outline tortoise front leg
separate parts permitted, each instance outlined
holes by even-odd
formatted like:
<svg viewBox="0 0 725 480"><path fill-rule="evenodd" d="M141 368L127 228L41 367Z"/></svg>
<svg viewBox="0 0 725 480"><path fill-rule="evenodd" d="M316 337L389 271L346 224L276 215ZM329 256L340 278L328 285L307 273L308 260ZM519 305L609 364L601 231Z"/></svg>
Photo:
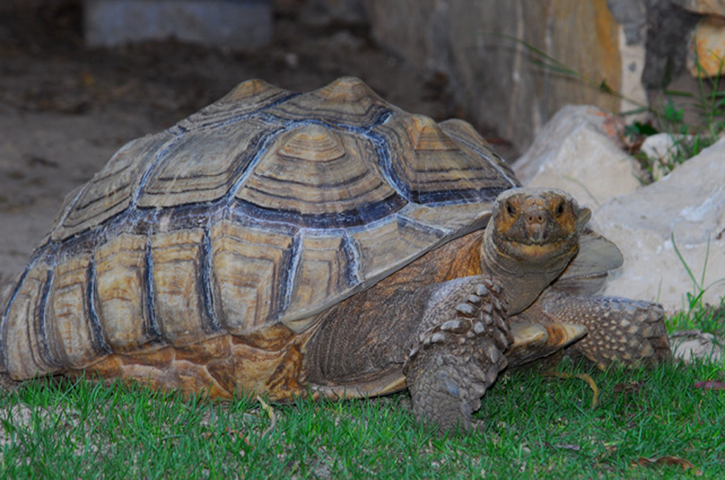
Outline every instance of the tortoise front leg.
<svg viewBox="0 0 725 480"><path fill-rule="evenodd" d="M500 285L487 278L476 276L449 281L436 286L428 302L416 338L416 343L411 352L405 368L406 380L412 399L414 414L420 422L436 424L445 431L454 431L457 427L466 432L471 428L471 414L480 408L481 398L508 363L503 353L512 341L506 320L505 301Z"/></svg>
<svg viewBox="0 0 725 480"><path fill-rule="evenodd" d="M576 296L549 290L544 292L531 309L531 314L538 310L545 321L580 324L586 326L588 335L571 347L572 351L582 354L602 369L614 362L619 362L627 365L641 363L658 363L672 357L664 321L664 312L661 306L655 303L627 299L618 297L596 296Z"/></svg>

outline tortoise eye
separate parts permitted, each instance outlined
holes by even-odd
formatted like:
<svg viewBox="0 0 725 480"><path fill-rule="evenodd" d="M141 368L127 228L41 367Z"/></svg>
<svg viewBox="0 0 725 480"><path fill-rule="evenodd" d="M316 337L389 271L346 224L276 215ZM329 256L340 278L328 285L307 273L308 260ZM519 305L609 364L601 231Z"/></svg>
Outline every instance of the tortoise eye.
<svg viewBox="0 0 725 480"><path fill-rule="evenodd" d="M506 205L506 210L508 214L508 215L513 216L516 214L516 210L514 206L511 203L507 202Z"/></svg>
<svg viewBox="0 0 725 480"><path fill-rule="evenodd" d="M565 209L565 207L564 202L561 202L556 206L555 211L556 216L559 216L563 214Z"/></svg>

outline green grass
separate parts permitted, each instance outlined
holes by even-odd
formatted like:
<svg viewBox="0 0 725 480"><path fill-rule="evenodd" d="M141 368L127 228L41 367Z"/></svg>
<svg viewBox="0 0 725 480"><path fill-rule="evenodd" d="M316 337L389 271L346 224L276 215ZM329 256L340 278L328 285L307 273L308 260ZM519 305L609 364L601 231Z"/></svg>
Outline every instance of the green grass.
<svg viewBox="0 0 725 480"><path fill-rule="evenodd" d="M707 305L703 300L704 293L713 286L725 282L725 278L718 279L710 284L705 284L705 279L710 252L710 244L708 240L704 263L700 275L696 276L691 267L685 260L677 245L674 234L671 234L672 245L679 260L692 282L692 292L685 293L685 303L682 310L666 319L668 331L673 332L684 330L698 330L715 335L719 339L725 338L725 298L721 298L719 305Z"/></svg>
<svg viewBox="0 0 725 480"><path fill-rule="evenodd" d="M725 391L695 388L696 381L723 380L722 366L704 363L687 368L675 363L652 369L596 371L566 361L559 369L570 373L589 372L601 389L600 404L591 410L592 390L582 380L545 377L535 370L506 374L486 395L473 433L444 439L414 422L406 393L378 399L332 403L302 400L290 405L272 405L275 427L268 431L273 418L255 401L219 402L200 399L186 400L177 395L120 385L106 387L83 380L64 384L45 380L29 382L13 393L0 396L1 478L479 478L695 478L698 469L704 478L720 478L725 460ZM639 458L655 458L670 456L691 462L695 469L674 465L636 465Z"/></svg>
<svg viewBox="0 0 725 480"><path fill-rule="evenodd" d="M699 330L706 333L710 333L722 340L725 336L725 298L720 299L719 305L711 305L707 304L702 300L702 296L705 290L700 290L698 294L686 293L685 300L687 304L683 310L677 312L665 320L669 332L673 332L687 330Z"/></svg>

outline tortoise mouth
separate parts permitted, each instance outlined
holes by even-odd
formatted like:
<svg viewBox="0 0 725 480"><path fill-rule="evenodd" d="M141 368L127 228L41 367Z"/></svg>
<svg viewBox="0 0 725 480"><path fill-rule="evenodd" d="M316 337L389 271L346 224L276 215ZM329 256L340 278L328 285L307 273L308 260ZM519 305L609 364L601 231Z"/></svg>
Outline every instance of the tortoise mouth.
<svg viewBox="0 0 725 480"><path fill-rule="evenodd" d="M525 237L519 236L506 238L505 241L513 245L524 247L538 247L555 248L558 246L570 243L571 241L575 241L576 234L574 233L567 235L560 235L555 237L551 236L533 236Z"/></svg>
<svg viewBox="0 0 725 480"><path fill-rule="evenodd" d="M570 236L555 240L549 239L543 241L539 241L531 239L525 239L509 240L505 242L507 246L506 253L513 257L529 261L542 260L548 260L555 257L571 255L577 249L577 240L575 235Z"/></svg>

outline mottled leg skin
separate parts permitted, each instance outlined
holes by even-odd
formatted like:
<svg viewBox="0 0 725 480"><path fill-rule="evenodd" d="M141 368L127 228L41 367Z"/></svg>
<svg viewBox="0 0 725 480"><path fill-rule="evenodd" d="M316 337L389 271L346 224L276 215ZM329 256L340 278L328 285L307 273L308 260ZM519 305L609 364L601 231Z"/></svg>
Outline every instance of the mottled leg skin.
<svg viewBox="0 0 725 480"><path fill-rule="evenodd" d="M661 306L655 303L633 300L617 297L591 296L575 296L548 290L546 290L525 315L543 314L545 321L582 324L587 327L589 334L569 348L574 352L580 353L595 363L599 368L604 369L614 362L618 362L628 365L640 363L655 364L672 357L664 321L664 312Z"/></svg>
<svg viewBox="0 0 725 480"><path fill-rule="evenodd" d="M501 286L486 278L478 276L464 278L440 284L430 297L417 337L417 343L412 350L405 368L406 382L412 398L413 410L418 421L436 425L447 432L471 430L471 413L480 408L481 398L507 364L503 353L512 341L506 319L506 305Z"/></svg>

